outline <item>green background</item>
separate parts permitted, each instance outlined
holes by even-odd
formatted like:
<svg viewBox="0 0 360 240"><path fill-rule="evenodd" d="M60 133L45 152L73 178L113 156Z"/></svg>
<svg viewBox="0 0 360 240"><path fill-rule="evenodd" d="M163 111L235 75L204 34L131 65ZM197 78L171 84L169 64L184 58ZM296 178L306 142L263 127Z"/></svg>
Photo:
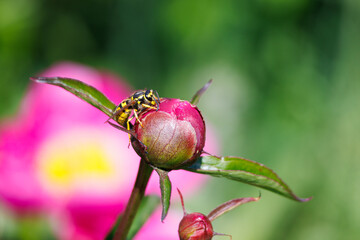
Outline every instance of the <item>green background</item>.
<svg viewBox="0 0 360 240"><path fill-rule="evenodd" d="M35 75L57 61L68 60L79 62L100 69L108 69L125 78L136 89L150 88L157 89L161 96L188 99L210 78L214 80L213 84L200 101L199 106L207 122L214 127L219 138L223 155L240 156L260 162L274 169L299 197L314 196L313 200L307 203L298 203L264 190L260 201L240 207L215 221L215 231L232 235L234 239L358 239L360 235L360 162L360 107L360 0L232 0L126 1L104 0L73 1L67 0L1 0L0 8L0 117L14 115L29 83L28 77ZM221 203L233 198L258 195L259 189L239 183L214 178L201 192L186 201L187 210L207 213ZM0 218L0 226L10 231L17 229L32 229L32 235L48 232L39 221L34 225L25 221L18 226Z"/></svg>

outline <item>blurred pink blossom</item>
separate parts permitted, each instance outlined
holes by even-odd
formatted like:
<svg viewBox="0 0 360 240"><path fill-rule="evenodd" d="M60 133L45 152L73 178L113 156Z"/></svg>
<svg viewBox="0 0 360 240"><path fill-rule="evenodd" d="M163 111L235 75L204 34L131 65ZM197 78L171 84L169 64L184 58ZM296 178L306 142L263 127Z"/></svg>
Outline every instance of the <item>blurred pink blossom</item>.
<svg viewBox="0 0 360 240"><path fill-rule="evenodd" d="M20 214L24 212L41 212L49 216L60 239L103 239L114 223L126 204L136 176L139 158L132 149L128 147L128 136L104 123L108 116L59 87L42 84L31 83L16 116L3 120L0 126L0 197L7 205ZM117 103L131 94L130 87L111 73L99 72L79 64L64 62L55 65L40 75L51 77L58 76L75 78L90 84L105 94L110 100ZM153 215L135 239L177 239L177 227L182 215L170 210L170 214L162 225L158 211ZM170 176L174 187L178 187L185 191L195 191L206 178L200 175L184 171L174 171ZM158 178L154 173L146 192L159 194ZM217 151L214 141L206 141L205 150L213 153ZM208 136L209 140L215 139Z"/></svg>

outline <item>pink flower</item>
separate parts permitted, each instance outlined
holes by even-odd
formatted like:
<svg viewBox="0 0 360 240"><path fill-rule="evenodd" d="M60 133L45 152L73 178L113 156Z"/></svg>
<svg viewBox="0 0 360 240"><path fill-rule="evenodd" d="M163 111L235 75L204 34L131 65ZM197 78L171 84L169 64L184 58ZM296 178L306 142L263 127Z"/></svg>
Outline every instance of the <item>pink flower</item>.
<svg viewBox="0 0 360 240"><path fill-rule="evenodd" d="M0 198L8 206L20 214L24 212L42 212L50 218L60 239L103 239L114 223L119 213L124 209L134 182L139 162L139 158L132 149L128 147L128 136L104 123L107 116L95 108L60 88L43 84L31 83L17 115L8 119L2 120L0 127ZM87 67L73 63L63 62L52 67L40 75L51 77L57 76L74 78L85 82L100 90L111 100L117 103L130 95L130 87L110 73L99 72ZM177 239L177 225L181 218L181 214L172 215L171 210L165 225L160 223L160 216L154 214L139 233L137 239L145 239L139 236L148 236L146 239L159 239L165 235L164 239ZM176 171L170 175L174 186L186 190L196 189L194 182L200 183L204 181L204 176L184 171ZM159 194L158 176L153 176L146 192ZM216 153L216 146L208 141L204 150ZM163 229L176 229L164 235Z"/></svg>

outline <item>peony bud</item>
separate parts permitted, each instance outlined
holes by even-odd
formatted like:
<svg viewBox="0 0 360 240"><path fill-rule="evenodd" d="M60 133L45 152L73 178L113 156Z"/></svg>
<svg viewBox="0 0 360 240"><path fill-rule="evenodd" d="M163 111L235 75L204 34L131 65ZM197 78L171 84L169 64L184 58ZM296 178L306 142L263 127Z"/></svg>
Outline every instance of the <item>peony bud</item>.
<svg viewBox="0 0 360 240"><path fill-rule="evenodd" d="M241 198L233 199L222 204L213 210L206 216L200 213L194 213L188 214L185 209L183 197L179 189L177 189L181 200L181 204L183 209L184 215L183 219L180 222L178 231L180 240L211 240L213 236L218 235L226 236L232 239L231 235L218 233L214 232L211 222L220 216L243 204L250 202L257 201L260 199L260 196L256 198L251 197L247 198Z"/></svg>
<svg viewBox="0 0 360 240"><path fill-rule="evenodd" d="M186 101L178 99L162 99L158 110L150 110L143 113L139 116L142 126L136 121L134 128L137 137L146 147L146 152L137 141L131 141L136 152L147 160L154 166L160 168L168 170L177 169L194 162L201 155L205 141L205 124L201 114L197 107Z"/></svg>
<svg viewBox="0 0 360 240"><path fill-rule="evenodd" d="M185 209L183 197L179 189L177 189L180 197L184 215L182 219L179 224L178 232L179 234L180 240L211 240L214 235L213 228L211 222L209 218L203 214L197 212L188 214Z"/></svg>
<svg viewBox="0 0 360 240"><path fill-rule="evenodd" d="M182 220L180 222L178 231L179 233L180 240L211 240L214 234L211 222L210 221L206 216L200 213L192 213L184 216Z"/></svg>

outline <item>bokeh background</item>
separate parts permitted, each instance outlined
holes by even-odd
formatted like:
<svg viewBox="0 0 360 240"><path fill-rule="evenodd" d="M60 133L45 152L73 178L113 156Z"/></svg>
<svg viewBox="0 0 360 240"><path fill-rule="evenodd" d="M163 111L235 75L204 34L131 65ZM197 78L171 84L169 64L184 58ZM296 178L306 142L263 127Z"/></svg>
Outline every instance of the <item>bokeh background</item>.
<svg viewBox="0 0 360 240"><path fill-rule="evenodd" d="M66 0L1 0L0 7L0 117L4 118L16 114L29 83L28 76L33 76L59 61L73 61L99 69L107 69L123 77L135 89L151 88L157 90L161 96L188 99L209 79L214 79L213 84L200 101L199 106L207 122L215 129L223 155L242 156L262 163L274 169L299 197L314 196L313 200L307 203L298 203L264 190L260 201L243 206L214 221L215 231L232 235L234 239L359 239L360 235L360 142L359 138L360 128L360 0L267 0L239 1L235 0L127 1L105 0L72 1ZM187 210L208 213L219 204L232 198L258 196L259 189L239 183L221 179L213 178L198 193L186 197ZM9 225L10 210L0 203L0 234L8 234L12 231L25 231L36 228L38 236L25 235L32 239L40 239L43 231L46 237L49 231L39 220L17 226L18 222L14 218ZM172 208L180 208L178 203Z"/></svg>

